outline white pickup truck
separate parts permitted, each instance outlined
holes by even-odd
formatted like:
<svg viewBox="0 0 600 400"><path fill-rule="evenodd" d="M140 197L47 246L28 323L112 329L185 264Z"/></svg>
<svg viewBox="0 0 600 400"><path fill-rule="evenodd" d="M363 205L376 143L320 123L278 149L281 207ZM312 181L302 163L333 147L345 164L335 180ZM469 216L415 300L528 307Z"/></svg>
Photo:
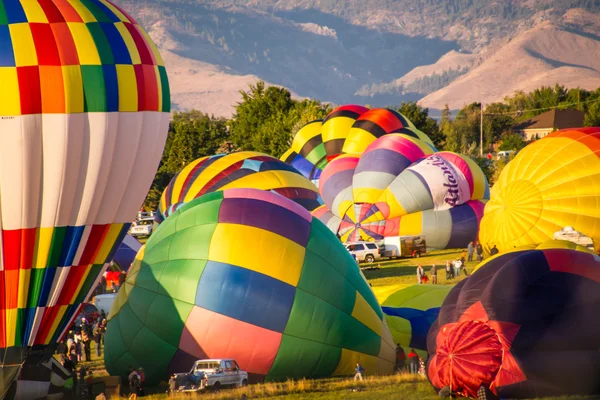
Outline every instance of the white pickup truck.
<svg viewBox="0 0 600 400"><path fill-rule="evenodd" d="M241 370L235 360L231 359L204 359L195 362L190 372L175 374L178 392L197 392L209 388L217 390L225 386L238 387L243 387L248 385L248 376L247 372Z"/></svg>

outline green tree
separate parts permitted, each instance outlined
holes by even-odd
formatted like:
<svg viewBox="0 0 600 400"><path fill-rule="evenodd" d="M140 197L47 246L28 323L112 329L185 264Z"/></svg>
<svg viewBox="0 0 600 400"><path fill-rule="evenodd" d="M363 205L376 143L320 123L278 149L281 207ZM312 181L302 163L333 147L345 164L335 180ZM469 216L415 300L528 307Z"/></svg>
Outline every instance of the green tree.
<svg viewBox="0 0 600 400"><path fill-rule="evenodd" d="M174 175L191 162L200 157L215 154L223 143L227 141L229 136L225 119L209 116L196 110L186 112L177 112L173 114L165 147L159 168L143 207L149 210L155 210L165 188Z"/></svg>
<svg viewBox="0 0 600 400"><path fill-rule="evenodd" d="M526 146L526 144L521 135L514 133L510 133L502 137L502 141L498 149L502 151L512 150L516 150L516 151L520 150Z"/></svg>
<svg viewBox="0 0 600 400"><path fill-rule="evenodd" d="M588 109L585 116L584 123L585 126L600 126L600 99L588 106Z"/></svg>
<svg viewBox="0 0 600 400"><path fill-rule="evenodd" d="M326 114L330 107L314 100L297 101L291 98L291 94L287 89L271 86L267 88L264 82L260 81L250 86L248 91L242 91L242 101L237 104L235 113L230 123L231 139L236 148L243 150L250 150L262 152L277 157L287 150L290 144L294 129L299 130L298 123L303 120L307 122L313 119L323 118Z"/></svg>
<svg viewBox="0 0 600 400"><path fill-rule="evenodd" d="M418 105L414 100L409 102L402 102L400 106L391 107L395 110L399 112L409 119L417 128L429 136L432 141L437 148L443 147L445 137L438 126L437 121L429 116L429 109Z"/></svg>

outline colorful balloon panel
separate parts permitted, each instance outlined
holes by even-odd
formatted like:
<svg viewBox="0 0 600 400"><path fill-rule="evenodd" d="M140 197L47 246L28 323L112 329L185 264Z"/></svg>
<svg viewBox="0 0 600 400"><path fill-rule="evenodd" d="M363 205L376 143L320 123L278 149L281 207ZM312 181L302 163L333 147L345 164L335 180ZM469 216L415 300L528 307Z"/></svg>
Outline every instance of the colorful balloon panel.
<svg viewBox="0 0 600 400"><path fill-rule="evenodd" d="M487 203L481 226L481 241L486 251L495 245L501 251L509 250L522 245L536 244L553 238L554 233L568 226L572 226L576 230L593 239L597 250L600 242L600 147L600 128L580 128L558 131L532 143L523 149L503 170L491 193L491 200Z"/></svg>
<svg viewBox="0 0 600 400"><path fill-rule="evenodd" d="M335 109L325 117L323 121L322 134L323 141L327 155L327 160L330 161L342 153L347 138L353 125L360 116L369 111L369 108L357 105L345 105Z"/></svg>
<svg viewBox="0 0 600 400"><path fill-rule="evenodd" d="M293 167L275 158L261 153L247 151L229 154L221 154L203 157L192 162L174 176L162 194L158 211L162 219L166 218L184 204L204 194L231 188L253 188L272 191L291 199L309 210L313 210L320 205L318 190L314 185Z"/></svg>
<svg viewBox="0 0 600 400"><path fill-rule="evenodd" d="M433 285L410 285L406 287L401 287L392 293L389 293L381 304L388 325L395 343L399 344L407 350L412 349L427 351L427 335L431 326L437 318L441 306L451 289L451 286ZM438 266L440 273L444 266Z"/></svg>
<svg viewBox="0 0 600 400"><path fill-rule="evenodd" d="M430 356L427 369L429 378L435 388L450 387L453 393L467 397L476 397L478 389L483 385L502 398L524 398L584 394L598 394L600 388L596 377L588 372L600 368L597 310L600 303L600 258L586 251L579 251L566 248L549 248L545 245L539 249L511 251L488 259L467 279L456 285L444 301L437 320L431 328L428 337L428 349ZM569 368L564 368L564 361L568 360Z"/></svg>
<svg viewBox="0 0 600 400"><path fill-rule="evenodd" d="M427 135L417 129L406 117L395 111L388 109L370 109L356 105L345 105L335 109L322 120L312 121L303 126L293 138L291 148L281 156L281 160L293 166L318 186L319 179L324 168L332 161L343 154L353 154L358 155L364 152L376 139L392 133L401 134L406 138L414 138L417 147L421 146L423 151L430 153L431 149L435 150L431 141ZM391 141L385 143L396 148L402 145Z"/></svg>
<svg viewBox="0 0 600 400"><path fill-rule="evenodd" d="M312 181L318 181L323 168L327 164L327 160L321 130L323 125L321 120L317 120L308 123L300 129L294 137L291 148L281 156L281 160L297 169L305 177Z"/></svg>
<svg viewBox="0 0 600 400"><path fill-rule="evenodd" d="M331 161L324 169L320 179L319 190L326 207L313 214L338 234L342 241L380 240L387 236L426 235L428 247L438 249L463 247L477 238L484 203L489 196L489 188L485 176L477 164L468 158L449 152L435 152L435 148L426 142L404 134L388 134L372 142L362 154L344 154Z"/></svg>
<svg viewBox="0 0 600 400"><path fill-rule="evenodd" d="M428 136L415 128L413 124L403 115L391 109L379 108L375 108L367 111L361 114L352 125L343 144L342 153L351 154L359 154L365 151L368 146L377 139L391 133L400 133L424 141L433 147L433 144Z"/></svg>
<svg viewBox="0 0 600 400"><path fill-rule="evenodd" d="M127 271L133 262L136 256L141 249L142 245L137 239L130 235L126 235L123 240L118 249L115 253L112 261L118 265L121 270Z"/></svg>
<svg viewBox="0 0 600 400"><path fill-rule="evenodd" d="M394 346L377 300L355 262L332 232L302 207L290 200L270 192L253 189L229 189L208 194L191 201L162 223L139 254L109 316L105 361L107 369L112 375L124 375L130 365L144 368L149 383L166 379L169 373L187 371L197 358L232 357L250 374L252 380L285 380L289 378L318 377L352 374L356 362L360 362L372 373L391 373L394 363Z"/></svg>
<svg viewBox="0 0 600 400"><path fill-rule="evenodd" d="M0 260L0 351L3 377L0 396L26 354L56 342L96 285L97 281L125 235L150 186L160 160L168 129L170 105L169 89L166 72L160 55L145 31L126 12L108 1L12 0L1 2L0 11L0 79L2 86L0 105L0 201L2 225L2 256Z"/></svg>

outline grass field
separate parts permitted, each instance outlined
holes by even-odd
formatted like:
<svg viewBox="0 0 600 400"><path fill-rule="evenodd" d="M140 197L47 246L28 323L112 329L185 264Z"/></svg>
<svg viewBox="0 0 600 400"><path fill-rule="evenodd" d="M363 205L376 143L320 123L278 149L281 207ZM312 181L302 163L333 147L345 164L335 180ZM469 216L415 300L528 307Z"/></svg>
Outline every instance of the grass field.
<svg viewBox="0 0 600 400"><path fill-rule="evenodd" d="M452 261L461 257L462 250L444 250L442 251L433 251L419 258L407 258L395 260L385 260L371 264L360 264L365 276L373 287L400 284L417 284L416 269L417 265L422 265L425 272L429 275L433 264L437 265L438 269L438 284L449 285L453 285L466 277L462 274L461 277L447 281L445 271L445 264L447 260ZM466 268L469 274L478 263L475 261L466 263ZM372 266L380 266L379 270L373 270L367 269Z"/></svg>
<svg viewBox="0 0 600 400"><path fill-rule="evenodd" d="M198 399L215 400L229 400L240 399L243 393L250 399L265 399L288 400L305 399L320 400L355 399L376 399L431 400L439 398L427 380L419 376L404 374L398 374L390 376L376 376L368 377L362 382L355 382L350 378L290 381L279 383L271 383L254 385L241 389L224 390L218 393L205 393L198 395ZM420 263L428 275L433 263L438 266L438 283L444 285L453 285L466 277L462 275L458 278L446 281L445 263L461 257L462 250L446 250L433 252L418 259L387 260L370 264L361 264L364 274L373 287L401 284L416 284L416 268ZM149 388L147 399L152 400L170 399L177 400L187 400L197 396L183 395L169 398L166 394L166 385L156 388ZM94 376L107 376L102 360L94 358L91 362L83 364L93 370ZM556 397L551 400L591 400L599 397ZM466 270L470 273L478 262L468 262ZM378 270L368 269L378 265Z"/></svg>

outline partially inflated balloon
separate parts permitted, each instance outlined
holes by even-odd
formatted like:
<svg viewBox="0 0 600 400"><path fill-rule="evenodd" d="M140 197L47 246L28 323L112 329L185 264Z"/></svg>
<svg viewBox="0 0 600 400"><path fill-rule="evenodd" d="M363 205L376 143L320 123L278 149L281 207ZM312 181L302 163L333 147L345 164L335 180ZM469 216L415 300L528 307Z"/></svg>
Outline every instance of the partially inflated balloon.
<svg viewBox="0 0 600 400"><path fill-rule="evenodd" d="M407 349L427 350L427 335L431 326L437 318L441 306L452 287L439 285L413 285L397 290L389 295L381 304L386 320L395 343L399 344Z"/></svg>
<svg viewBox="0 0 600 400"><path fill-rule="evenodd" d="M467 397L477 397L477 392L482 385L503 398L527 398L551 396L600 393L597 376L589 372L600 370L600 337L598 333L600 327L597 316L600 305L600 258L588 252L562 248L552 249L544 245L541 249L512 251L486 260L477 271L454 287L442 305L437 321L430 329L428 337L428 349L430 356L427 369L430 382L438 389L449 386L453 393Z"/></svg>
<svg viewBox="0 0 600 400"><path fill-rule="evenodd" d="M486 251L495 245L500 251L512 249L516 246L539 243L553 238L554 233L568 226L593 239L597 250L600 243L600 128L583 128L558 131L532 143L522 150L503 170L491 193L491 198L485 208L485 212L481 225L481 235L480 239Z"/></svg>
<svg viewBox="0 0 600 400"><path fill-rule="evenodd" d="M293 167L275 158L261 153L247 151L242 152L209 156L195 160L175 175L163 192L159 206L158 213L161 219L166 218L184 204L204 194L231 188L251 188L272 191L291 199L311 211L320 205L318 191L316 187Z"/></svg>
<svg viewBox="0 0 600 400"><path fill-rule="evenodd" d="M301 128L294 137L291 148L281 156L281 160L297 169L300 173L313 182L317 182L323 169L328 162L321 132L323 123L322 120L316 120L308 123Z"/></svg>
<svg viewBox="0 0 600 400"><path fill-rule="evenodd" d="M464 247L471 241L476 239L480 220L483 213L483 201L490 195L486 179L480 168L471 159L448 152L434 153L435 148L423 141L404 134L389 134L376 140L361 154L344 154L331 161L324 170L320 182L320 192L326 206L315 210L315 215L345 241L368 240L379 240L388 236L426 235L428 248L449 248Z"/></svg>
<svg viewBox="0 0 600 400"><path fill-rule="evenodd" d="M168 130L170 103L167 75L160 55L144 30L125 12L106 0L11 0L0 3L0 153L0 193L2 238L0 268L0 397L28 354L43 349L57 341L90 293L123 237L146 195L159 163Z"/></svg>
<svg viewBox="0 0 600 400"><path fill-rule="evenodd" d="M358 155L364 152L369 145L379 138L392 133L397 133L424 143L425 150L434 149L433 144L428 136L416 128L408 119L398 112L388 109L369 109L361 106L353 105L345 105L335 109L323 119L310 122L300 129L293 139L291 148L281 156L281 160L295 167L306 177L317 184L323 169L330 162L343 154L351 154ZM386 143L393 145L392 141Z"/></svg>
<svg viewBox="0 0 600 400"><path fill-rule="evenodd" d="M348 133L342 149L342 153L349 154L359 154L366 150L367 147L377 139L391 133L397 133L406 135L425 142L433 148L433 143L427 135L419 130L404 116L398 112L390 109L380 108L367 111L359 116L350 129Z"/></svg>
<svg viewBox="0 0 600 400"><path fill-rule="evenodd" d="M354 260L335 236L306 210L290 200L270 192L253 189L230 189L201 196L181 208L162 223L139 254L109 316L105 360L107 370L113 375L126 375L129 367L143 367L149 384L168 378L169 373L189 370L195 360L205 358L234 358L242 369L249 372L251 380L285 380L289 378L318 377L352 374L358 361L372 374L392 372L394 364L394 346L377 300Z"/></svg>

